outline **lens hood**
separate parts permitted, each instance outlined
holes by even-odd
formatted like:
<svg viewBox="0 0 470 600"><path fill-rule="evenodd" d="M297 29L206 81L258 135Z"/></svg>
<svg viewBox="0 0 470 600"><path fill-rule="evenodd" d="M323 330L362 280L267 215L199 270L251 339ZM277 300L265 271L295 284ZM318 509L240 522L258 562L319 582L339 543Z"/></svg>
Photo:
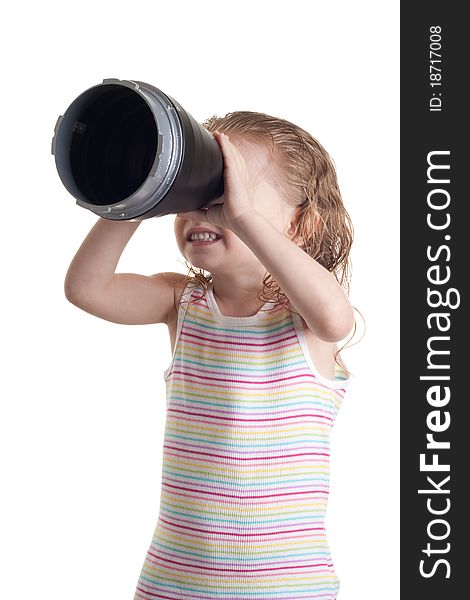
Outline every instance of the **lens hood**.
<svg viewBox="0 0 470 600"><path fill-rule="evenodd" d="M175 100L152 85L139 81L104 79L102 83L88 89L76 98L56 123L51 147L60 179L77 204L104 218L116 220L143 219L199 209L223 194L223 160L219 145L211 133L200 124Z"/></svg>

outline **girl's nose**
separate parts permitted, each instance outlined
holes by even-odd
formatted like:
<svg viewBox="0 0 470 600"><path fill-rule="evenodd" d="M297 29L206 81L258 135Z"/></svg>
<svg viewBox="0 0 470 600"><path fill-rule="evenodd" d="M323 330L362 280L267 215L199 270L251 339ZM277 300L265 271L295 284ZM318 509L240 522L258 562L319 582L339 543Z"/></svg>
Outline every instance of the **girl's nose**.
<svg viewBox="0 0 470 600"><path fill-rule="evenodd" d="M207 204L200 208L203 210L206 210L211 207L218 204L223 204L224 202L224 196L222 195L212 200Z"/></svg>
<svg viewBox="0 0 470 600"><path fill-rule="evenodd" d="M191 212L177 213L176 217L179 218L188 220L194 218L195 216L195 212L193 211L189 211Z"/></svg>

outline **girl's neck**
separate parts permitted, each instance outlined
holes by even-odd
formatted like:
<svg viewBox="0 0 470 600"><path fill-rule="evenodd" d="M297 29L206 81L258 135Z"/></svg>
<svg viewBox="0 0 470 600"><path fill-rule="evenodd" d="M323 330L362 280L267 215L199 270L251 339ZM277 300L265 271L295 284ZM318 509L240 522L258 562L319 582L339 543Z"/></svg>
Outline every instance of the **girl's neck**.
<svg viewBox="0 0 470 600"><path fill-rule="evenodd" d="M227 277L213 276L211 282L214 296L222 313L229 314L254 314L265 304L257 298L257 294L262 287L262 279L253 276L249 277L237 278L232 275Z"/></svg>

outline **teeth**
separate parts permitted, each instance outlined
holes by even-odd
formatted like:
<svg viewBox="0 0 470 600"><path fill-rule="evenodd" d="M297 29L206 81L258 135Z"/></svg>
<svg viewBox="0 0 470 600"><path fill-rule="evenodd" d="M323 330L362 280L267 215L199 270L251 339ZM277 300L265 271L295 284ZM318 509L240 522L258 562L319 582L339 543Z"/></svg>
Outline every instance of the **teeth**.
<svg viewBox="0 0 470 600"><path fill-rule="evenodd" d="M190 240L214 240L219 238L220 236L217 235L213 233L205 232L195 232L197 233L192 233L190 236Z"/></svg>

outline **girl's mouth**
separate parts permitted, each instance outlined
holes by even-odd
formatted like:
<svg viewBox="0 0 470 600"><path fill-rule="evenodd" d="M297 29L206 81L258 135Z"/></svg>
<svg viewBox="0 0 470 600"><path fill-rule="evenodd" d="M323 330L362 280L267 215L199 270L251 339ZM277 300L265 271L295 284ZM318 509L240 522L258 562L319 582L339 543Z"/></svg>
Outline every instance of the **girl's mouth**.
<svg viewBox="0 0 470 600"><path fill-rule="evenodd" d="M191 245L200 246L207 246L216 244L222 238L218 238L214 240L202 240L198 239L194 240L188 240L188 241Z"/></svg>
<svg viewBox="0 0 470 600"><path fill-rule="evenodd" d="M212 245L218 242L222 237L216 234L202 233L196 233L190 235L187 241L193 245L200 246Z"/></svg>

